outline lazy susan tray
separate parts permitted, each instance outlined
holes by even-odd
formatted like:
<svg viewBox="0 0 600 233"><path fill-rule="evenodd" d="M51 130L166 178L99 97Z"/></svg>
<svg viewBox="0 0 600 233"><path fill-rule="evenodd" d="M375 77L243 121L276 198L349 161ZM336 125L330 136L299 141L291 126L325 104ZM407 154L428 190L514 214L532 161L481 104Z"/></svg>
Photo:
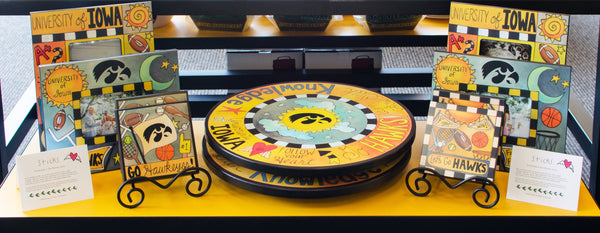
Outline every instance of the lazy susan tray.
<svg viewBox="0 0 600 233"><path fill-rule="evenodd" d="M229 97L218 104L210 111L205 120L207 142L216 152L232 162L251 169L272 173L291 175L316 175L359 171L381 165L396 159L398 155L410 149L415 133L415 121L408 109L401 104L383 95L370 90L345 84L324 82L290 82L257 87Z"/></svg>
<svg viewBox="0 0 600 233"><path fill-rule="evenodd" d="M204 159L209 169L218 176L229 183L241 188L251 191L264 194L276 196L299 198L320 198L344 195L355 193L377 187L391 180L399 174L411 158L410 150L401 152L393 160L375 167L356 172L339 174L303 176L291 176L274 174L250 169L236 164L228 160L224 157L220 155L204 141L203 146L203 153Z"/></svg>

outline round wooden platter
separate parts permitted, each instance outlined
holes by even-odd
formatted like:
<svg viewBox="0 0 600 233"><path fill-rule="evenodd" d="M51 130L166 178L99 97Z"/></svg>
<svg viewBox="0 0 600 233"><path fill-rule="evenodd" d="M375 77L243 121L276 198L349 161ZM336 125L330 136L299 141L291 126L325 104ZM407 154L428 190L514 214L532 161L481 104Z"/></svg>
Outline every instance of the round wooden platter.
<svg viewBox="0 0 600 233"><path fill-rule="evenodd" d="M299 198L321 198L345 195L355 193L379 186L391 180L399 174L400 174L410 159L412 151L408 150L399 153L394 160L362 171L350 173L324 175L302 176L296 176L280 175L254 170L235 164L219 154L209 145L203 139L203 157L209 169L219 177L228 182L238 187L251 191L268 195L284 197Z"/></svg>
<svg viewBox="0 0 600 233"><path fill-rule="evenodd" d="M229 97L218 104L207 115L205 122L207 143L218 153L233 163L255 170L284 175L308 175L335 174L360 171L393 161L403 152L411 148L415 133L415 123L412 113L401 104L379 93L366 89L345 84L324 82L289 82L257 87Z"/></svg>

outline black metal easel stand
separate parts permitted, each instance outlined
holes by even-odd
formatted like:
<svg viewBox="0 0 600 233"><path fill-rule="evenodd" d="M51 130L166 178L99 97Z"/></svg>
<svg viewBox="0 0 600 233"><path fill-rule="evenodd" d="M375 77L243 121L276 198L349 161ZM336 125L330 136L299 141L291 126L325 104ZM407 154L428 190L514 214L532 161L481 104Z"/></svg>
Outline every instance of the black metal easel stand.
<svg viewBox="0 0 600 233"><path fill-rule="evenodd" d="M161 183L157 182L155 178L150 178L142 176L134 177L125 181L119 188L117 194L117 198L120 204L124 207L130 208L134 208L138 206L144 201L145 195L142 189L135 187L135 183L149 181L162 189L166 189L170 187L179 177L188 175L189 174L191 178L186 185L186 192L191 196L195 197L199 197L205 194L209 189L211 185L212 181L210 174L204 169L199 167L194 167L183 170L173 177L166 185L162 185ZM134 204L128 204L124 203L121 197L121 193L124 187L129 184L131 185L131 189L127 193L127 201ZM204 173L208 181L204 189L202 189L204 183L202 179L196 177L195 175L201 172ZM132 193L137 192L141 195L140 200L135 203L132 198ZM194 191L190 189L192 183L198 182L198 189Z"/></svg>
<svg viewBox="0 0 600 233"><path fill-rule="evenodd" d="M406 185L411 193L417 196L425 196L429 194L432 188L432 186L429 180L427 180L427 175L432 175L436 176L447 186L452 189L454 189L469 181L473 181L482 184L482 186L474 190L472 196L473 201L480 207L485 208L490 208L494 206L498 203L500 196L499 190L495 184L489 180L485 178L481 177L474 177L467 180L463 180L456 184L452 185L440 174L433 169L425 168L420 168L411 169L406 176ZM410 181L409 177L416 172L422 173L422 176L414 180L414 186L416 190L411 187ZM495 200L490 203L490 192L486 188L487 185L491 186L495 190L496 196ZM478 200L477 192L484 192L486 195L483 203ZM423 191L419 186L419 182L424 182L427 186Z"/></svg>

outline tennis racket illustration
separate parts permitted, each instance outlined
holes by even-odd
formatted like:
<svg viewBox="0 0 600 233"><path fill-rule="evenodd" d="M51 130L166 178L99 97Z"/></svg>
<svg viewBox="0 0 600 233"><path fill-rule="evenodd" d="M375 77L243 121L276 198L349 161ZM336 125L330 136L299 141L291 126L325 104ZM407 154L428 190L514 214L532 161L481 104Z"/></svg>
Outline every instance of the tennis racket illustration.
<svg viewBox="0 0 600 233"><path fill-rule="evenodd" d="M135 145L134 145L132 137L128 136L127 136L123 139L122 150L123 156L127 159L134 160L138 165L141 164L142 164L138 158L138 151Z"/></svg>
<svg viewBox="0 0 600 233"><path fill-rule="evenodd" d="M443 147L449 142L453 139L455 132L453 129L445 128L439 128L435 135L432 139L433 139L433 144L434 145L429 148L429 152L435 151L437 152L441 151L442 146Z"/></svg>

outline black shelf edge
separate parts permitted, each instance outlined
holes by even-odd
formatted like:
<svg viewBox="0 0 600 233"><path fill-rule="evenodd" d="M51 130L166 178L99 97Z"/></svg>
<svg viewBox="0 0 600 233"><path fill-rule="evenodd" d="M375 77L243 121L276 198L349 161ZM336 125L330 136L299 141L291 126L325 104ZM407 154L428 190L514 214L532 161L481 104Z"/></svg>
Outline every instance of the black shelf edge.
<svg viewBox="0 0 600 233"><path fill-rule="evenodd" d="M382 229L395 229L400 232L406 229L422 229L426 226L427 231L454 232L481 232L481 228L488 232L529 232L533 229L537 232L572 232L574 228L589 230L598 229L600 225L600 218L594 217L540 216L536 217L526 216L312 216L308 217L296 216L287 217L283 216L255 217L246 217L104 217L100 218L86 217L47 217L25 218L0 218L0 223L7 232L44 232L48 230L48 225L60 225L63 232L74 232L84 227L89 228L86 232L106 232L106 229L119 229L123 231L143 231L152 229L152 232L160 232L182 226L198 229L219 229L219 232L279 232L283 229L288 232L372 232L375 228ZM91 225L100 225L104 227L90 228Z"/></svg>
<svg viewBox="0 0 600 233"><path fill-rule="evenodd" d="M155 38L155 49L237 49L260 48L328 48L351 47L391 47L399 46L414 47L427 47L446 46L447 42L447 35L389 35L383 36L368 35L364 36L278 36L268 37L264 36L248 37L205 37L171 38Z"/></svg>
<svg viewBox="0 0 600 233"><path fill-rule="evenodd" d="M200 71L184 72L180 73L180 85L184 90L187 87L200 87L197 89L247 89L268 84L275 83L298 81L323 81L345 83L368 88L393 87L431 87L432 69L424 68L408 68L406 69L385 69L369 71L335 70L305 70L286 72L263 70L231 71L227 70L217 71Z"/></svg>
<svg viewBox="0 0 600 233"><path fill-rule="evenodd" d="M390 98L401 103L415 116L427 116L429 103L430 99L430 95L424 94L394 94L390 95L385 95ZM207 116L211 108L216 105L221 101L230 95L189 95L189 100L190 104L191 114L193 118L203 118Z"/></svg>
<svg viewBox="0 0 600 233"><path fill-rule="evenodd" d="M449 14L450 0L347 0L343 1L327 0L315 0L311 1L299 0L152 0L154 14L163 15L200 14L210 15L227 14L250 15L280 14L295 15L326 15L343 14L347 15L358 14ZM480 0L466 0L460 2L466 2L540 11L558 12L569 14L597 14L600 10L600 2L595 0L577 0L573 1L553 0L494 0L490 1ZM135 2L126 0L95 0L91 1L81 0L70 1L64 0L21 0L17 1L0 1L0 15L27 15L32 11L37 11L102 5Z"/></svg>

